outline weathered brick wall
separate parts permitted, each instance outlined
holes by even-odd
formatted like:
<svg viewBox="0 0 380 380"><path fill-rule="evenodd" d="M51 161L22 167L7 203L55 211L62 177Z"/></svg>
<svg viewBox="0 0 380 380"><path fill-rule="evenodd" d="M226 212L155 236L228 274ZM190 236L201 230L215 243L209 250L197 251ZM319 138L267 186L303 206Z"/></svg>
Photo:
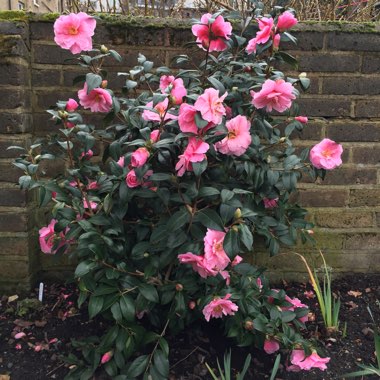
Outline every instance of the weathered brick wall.
<svg viewBox="0 0 380 380"><path fill-rule="evenodd" d="M373 25L321 24L305 24L299 26L295 34L298 39L297 47L289 45L288 49L300 58L300 71L306 71L312 80L311 90L299 100L302 113L312 119L303 135L299 137L299 146L311 146L326 136L340 142L344 145L344 165L327 176L323 183L314 184L304 180L299 187L298 200L310 210L310 219L316 223L315 235L318 247L324 250L327 260L337 272L380 272L380 181L379 177L380 145L380 32ZM65 61L73 56L56 46L53 40L52 22L31 19L16 22L0 21L0 86L4 95L0 100L0 288L26 287L41 274L65 269L67 262L56 263L38 253L36 230L48 220L34 206L33 199L29 199L14 185L20 173L10 165L13 153L5 150L8 145L23 144L34 135L44 135L54 128L44 109L54 106L57 100L75 96L72 80L77 74L78 68L73 61ZM184 51L183 43L192 39L189 26L151 20L147 22L108 20L98 26L95 41L116 49L124 58L122 63L109 63L110 86L122 86L122 81L116 74L135 65L137 53L141 52L156 64L169 66L173 56ZM275 270L278 276L290 278L304 269L299 262L287 254L270 259L265 255L257 255L255 260ZM298 246L297 250L315 256L316 249L310 246ZM200 51L195 50L193 56L198 60Z"/></svg>

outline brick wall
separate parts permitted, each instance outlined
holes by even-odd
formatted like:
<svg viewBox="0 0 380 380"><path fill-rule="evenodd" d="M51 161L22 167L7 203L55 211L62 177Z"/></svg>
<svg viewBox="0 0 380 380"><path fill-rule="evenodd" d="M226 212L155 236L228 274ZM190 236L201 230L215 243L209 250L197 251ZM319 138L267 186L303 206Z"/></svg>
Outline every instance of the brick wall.
<svg viewBox="0 0 380 380"><path fill-rule="evenodd" d="M343 166L328 176L323 183L314 184L303 181L299 187L298 200L310 210L310 218L316 225L315 233L317 247L324 250L328 262L339 273L380 271L380 180L379 176L380 148L380 33L373 25L328 24L304 24L299 26L295 34L298 39L298 47L288 46L289 51L300 58L300 71L306 71L312 80L311 90L299 100L302 113L312 119L307 129L299 139L299 146L312 146L325 136L341 142L345 149ZM14 184L20 173L10 165L13 152L5 151L7 145L24 144L34 135L44 135L54 128L44 109L55 105L57 100L75 96L72 80L79 68L72 62L64 60L73 56L55 45L52 30L52 22L31 18L19 21L0 21L0 87L6 95L0 99L0 288L26 288L35 280L64 269L70 264L66 261L57 263L38 253L36 232L47 220L43 212L35 209L32 197L20 192ZM188 26L159 21L149 20L149 24L136 21L123 22L119 20L105 21L97 29L95 41L116 49L124 58L123 62L108 65L110 86L122 86L122 81L117 76L117 71L124 71L135 64L137 53L141 52L158 65L169 65L173 56L184 51L182 44L193 39ZM255 261L275 271L277 277L291 278L305 270L300 262L290 259L289 253L270 259L265 255L256 255ZM309 246L298 246L297 250L315 257L316 249ZM200 53L196 50L193 54L196 60Z"/></svg>

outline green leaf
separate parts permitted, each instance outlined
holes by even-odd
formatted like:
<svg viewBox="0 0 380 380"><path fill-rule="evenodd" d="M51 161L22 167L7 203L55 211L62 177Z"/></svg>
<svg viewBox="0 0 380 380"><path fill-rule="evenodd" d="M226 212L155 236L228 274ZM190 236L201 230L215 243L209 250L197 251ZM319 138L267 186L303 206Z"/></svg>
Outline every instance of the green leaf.
<svg viewBox="0 0 380 380"><path fill-rule="evenodd" d="M118 322L121 322L123 318L122 311L121 313L121 308L119 303L114 303L111 307L111 311L114 319Z"/></svg>
<svg viewBox="0 0 380 380"><path fill-rule="evenodd" d="M243 224L242 224L238 226L239 230L239 236L240 240L245 247L246 247L248 251L252 250L253 242L253 236L251 231L247 225Z"/></svg>
<svg viewBox="0 0 380 380"><path fill-rule="evenodd" d="M135 359L131 364L127 372L127 377L130 378L135 378L143 373L148 363L148 359L149 359L148 355L142 355Z"/></svg>
<svg viewBox="0 0 380 380"><path fill-rule="evenodd" d="M201 223L206 227L214 230L223 231L224 233L224 226L222 220L217 212L211 209L206 209L200 211L196 213L196 217L195 219Z"/></svg>
<svg viewBox="0 0 380 380"><path fill-rule="evenodd" d="M91 319L101 311L103 307L104 301L104 297L102 296L94 296L92 295L89 300L88 310L89 312L89 318Z"/></svg>
<svg viewBox="0 0 380 380"><path fill-rule="evenodd" d="M154 364L159 373L166 379L168 378L169 372L169 361L167 355L166 356L162 350L156 350L155 354L154 355Z"/></svg>
<svg viewBox="0 0 380 380"><path fill-rule="evenodd" d="M171 216L167 223L166 227L168 231L173 232L177 230L190 221L190 215L188 211L186 209L182 208Z"/></svg>
<svg viewBox="0 0 380 380"><path fill-rule="evenodd" d="M132 250L131 254L134 259L139 260L143 259L144 256L143 255L149 250L150 246L150 242L144 241L137 243L132 249Z"/></svg>
<svg viewBox="0 0 380 380"><path fill-rule="evenodd" d="M119 53L114 50L109 50L109 53L113 58L119 62L123 61L122 60L122 58Z"/></svg>
<svg viewBox="0 0 380 380"><path fill-rule="evenodd" d="M78 278L83 276L88 273L97 266L97 263L93 261L87 260L86 261L82 261L77 267L75 271L75 277Z"/></svg>
<svg viewBox="0 0 380 380"><path fill-rule="evenodd" d="M219 190L215 188L211 187L203 187L199 189L198 196L199 197L215 196L220 194Z"/></svg>
<svg viewBox="0 0 380 380"><path fill-rule="evenodd" d="M238 232L233 230L234 229L230 229L224 238L223 247L228 256L231 258L236 257L234 256L240 252L239 240L239 236Z"/></svg>
<svg viewBox="0 0 380 380"><path fill-rule="evenodd" d="M99 87L101 85L102 81L102 77L99 75L91 73L87 73L86 75L87 93L88 94L94 89Z"/></svg>
<svg viewBox="0 0 380 380"><path fill-rule="evenodd" d="M224 86L220 81L213 77L209 77L208 80L213 86L215 88L219 91L219 96L222 96L226 91Z"/></svg>
<svg viewBox="0 0 380 380"><path fill-rule="evenodd" d="M123 316L126 321L130 322L134 321L135 317L135 306L132 298L127 295L122 295L120 299L120 308Z"/></svg>
<svg viewBox="0 0 380 380"><path fill-rule="evenodd" d="M139 290L143 297L149 301L156 303L159 303L159 298L157 290L153 285L143 283L138 286Z"/></svg>

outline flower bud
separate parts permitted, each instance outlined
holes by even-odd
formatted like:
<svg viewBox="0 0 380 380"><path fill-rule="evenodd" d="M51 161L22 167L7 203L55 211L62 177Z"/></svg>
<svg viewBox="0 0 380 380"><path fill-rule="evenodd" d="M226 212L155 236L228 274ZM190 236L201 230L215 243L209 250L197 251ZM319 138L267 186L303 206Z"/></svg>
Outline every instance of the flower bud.
<svg viewBox="0 0 380 380"><path fill-rule="evenodd" d="M239 208L237 208L234 214L234 218L237 219L241 218L242 214L241 209Z"/></svg>
<svg viewBox="0 0 380 380"><path fill-rule="evenodd" d="M62 119L66 119L68 117L68 113L65 111L60 111L62 110L58 111L58 116Z"/></svg>
<svg viewBox="0 0 380 380"><path fill-rule="evenodd" d="M193 209L190 205L186 204L186 207L189 213L192 214L193 214Z"/></svg>
<svg viewBox="0 0 380 380"><path fill-rule="evenodd" d="M238 231L238 227L237 226L233 226L232 229L236 234Z"/></svg>
<svg viewBox="0 0 380 380"><path fill-rule="evenodd" d="M178 282L175 286L175 288L177 292L181 292L183 289L183 285L179 283Z"/></svg>
<svg viewBox="0 0 380 380"><path fill-rule="evenodd" d="M145 252L143 255L144 258L146 258L150 256L148 252Z"/></svg>
<svg viewBox="0 0 380 380"><path fill-rule="evenodd" d="M251 320L247 320L246 322L245 320L244 327L247 331L252 331L254 329L254 325L252 321Z"/></svg>
<svg viewBox="0 0 380 380"><path fill-rule="evenodd" d="M305 231L310 235L313 235L314 233L314 231L310 229Z"/></svg>
<svg viewBox="0 0 380 380"><path fill-rule="evenodd" d="M307 78L307 73L305 72L303 72L299 74L299 78Z"/></svg>
<svg viewBox="0 0 380 380"><path fill-rule="evenodd" d="M100 48L100 52L103 54L107 54L109 50L108 49L105 45L102 44Z"/></svg>
<svg viewBox="0 0 380 380"><path fill-rule="evenodd" d="M279 143L282 143L286 141L288 139L286 137L282 137L279 139Z"/></svg>
<svg viewBox="0 0 380 380"><path fill-rule="evenodd" d="M237 91L238 89L238 87L234 86L236 87L232 87L232 91Z"/></svg>
<svg viewBox="0 0 380 380"><path fill-rule="evenodd" d="M101 83L101 88L103 88L103 89L107 88L108 82L107 80L103 80Z"/></svg>
<svg viewBox="0 0 380 380"><path fill-rule="evenodd" d="M196 307L196 302L194 301L190 301L188 305L189 309L192 310Z"/></svg>
<svg viewBox="0 0 380 380"><path fill-rule="evenodd" d="M103 355L101 359L101 364L104 364L111 360L111 359L113 355L113 351L109 351L104 354Z"/></svg>

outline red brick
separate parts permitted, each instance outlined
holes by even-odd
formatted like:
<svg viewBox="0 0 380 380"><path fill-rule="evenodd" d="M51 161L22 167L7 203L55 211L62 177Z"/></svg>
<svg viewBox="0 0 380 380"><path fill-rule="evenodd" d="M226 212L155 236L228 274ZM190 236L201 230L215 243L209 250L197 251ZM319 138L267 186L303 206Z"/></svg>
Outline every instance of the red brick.
<svg viewBox="0 0 380 380"><path fill-rule="evenodd" d="M380 76L372 77L365 77L329 77L323 78L323 82L322 93L325 94L348 95L376 95L379 93L380 81Z"/></svg>
<svg viewBox="0 0 380 380"><path fill-rule="evenodd" d="M299 58L299 70L303 71L302 70L310 72L357 72L360 67L360 56L355 54L322 54L318 53L311 55L301 54Z"/></svg>
<svg viewBox="0 0 380 380"><path fill-rule="evenodd" d="M320 227L329 228L349 228L356 227L354 228L373 227L374 225L374 216L372 212L368 211L353 211L339 210L339 212L333 211L319 211L313 212L315 224Z"/></svg>
<svg viewBox="0 0 380 380"><path fill-rule="evenodd" d="M322 97L310 98L302 98L298 101L300 109L300 113L308 116L323 117L346 117L350 115L351 100L342 99L328 98L320 96Z"/></svg>
<svg viewBox="0 0 380 380"><path fill-rule="evenodd" d="M299 190L298 198L298 202L304 207L343 207L347 205L348 201L348 190L330 190L322 187L321 185L319 189L307 189Z"/></svg>
<svg viewBox="0 0 380 380"><path fill-rule="evenodd" d="M376 142L380 141L380 123L370 122L343 122L333 121L327 125L326 135L330 138L336 141L345 142Z"/></svg>
<svg viewBox="0 0 380 380"><path fill-rule="evenodd" d="M365 147L354 147L352 148L353 154L353 162L359 164L369 164L373 165L378 164L380 163L380 147L378 146L369 146Z"/></svg>
<svg viewBox="0 0 380 380"><path fill-rule="evenodd" d="M380 202L380 188L377 188L373 189L350 189L349 206L352 207L369 206L367 207L379 206Z"/></svg>

